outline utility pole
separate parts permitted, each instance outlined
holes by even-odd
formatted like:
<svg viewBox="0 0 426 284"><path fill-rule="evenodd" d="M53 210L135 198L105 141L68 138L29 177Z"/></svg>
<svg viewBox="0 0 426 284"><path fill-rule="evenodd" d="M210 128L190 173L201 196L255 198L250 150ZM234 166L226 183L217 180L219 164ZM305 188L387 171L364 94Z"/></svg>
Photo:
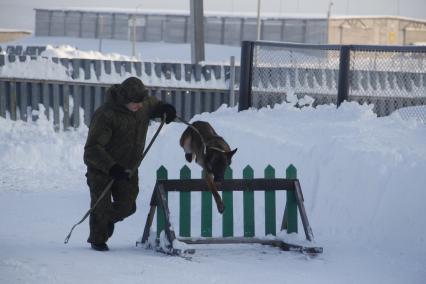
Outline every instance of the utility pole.
<svg viewBox="0 0 426 284"><path fill-rule="evenodd" d="M98 32L99 42L99 46L98 48L99 52L102 52L102 46L103 30L103 17L101 14L98 19L98 26L99 24Z"/></svg>
<svg viewBox="0 0 426 284"><path fill-rule="evenodd" d="M330 42L330 33L331 35L330 28L330 21L331 13L331 9L334 3L331 1L329 1L327 12L327 44L331 43Z"/></svg>
<svg viewBox="0 0 426 284"><path fill-rule="evenodd" d="M132 16L132 56L135 57L135 51L136 47L135 49L136 41L136 16L134 13Z"/></svg>
<svg viewBox="0 0 426 284"><path fill-rule="evenodd" d="M190 26L192 31L191 48L191 63L195 64L205 60L204 34L204 27L203 4L203 0L190 0Z"/></svg>
<svg viewBox="0 0 426 284"><path fill-rule="evenodd" d="M255 39L260 40L261 28L260 14L261 4L261 0L258 0L257 5L257 38Z"/></svg>
<svg viewBox="0 0 426 284"><path fill-rule="evenodd" d="M139 9L141 5L137 5L135 8L135 11L132 16L132 56L135 57L136 55L136 19L136 15L138 12L138 7Z"/></svg>

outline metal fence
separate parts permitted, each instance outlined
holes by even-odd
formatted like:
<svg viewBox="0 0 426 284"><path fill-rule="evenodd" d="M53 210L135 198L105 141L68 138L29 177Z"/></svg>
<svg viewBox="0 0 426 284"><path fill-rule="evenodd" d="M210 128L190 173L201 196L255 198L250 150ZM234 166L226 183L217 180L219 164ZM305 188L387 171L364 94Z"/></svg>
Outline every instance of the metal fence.
<svg viewBox="0 0 426 284"><path fill-rule="evenodd" d="M375 113L380 116L385 116L400 108L413 106L426 105L426 46L373 46L351 45L318 45L245 41L242 48L240 84L240 98L239 109L243 110L253 106L258 108L284 101L295 101L296 106L302 107L308 96L312 98L314 106L327 103L333 103L338 105L345 100L373 104ZM426 110L417 107L405 112L406 115L414 116L426 122Z"/></svg>
<svg viewBox="0 0 426 284"><path fill-rule="evenodd" d="M169 13L149 11L122 10L114 11L67 9L35 9L36 13L35 22L35 36L62 36L127 40L132 40L134 35L136 41L148 41L155 42L159 41L175 43L187 43L191 41L192 31L189 19L190 15L182 13ZM295 18L264 16L261 21L261 39L266 40L323 44L328 41L328 22L325 17ZM256 40L257 18L249 15L245 16L227 15L204 13L204 31L206 43L231 45L240 46L242 40Z"/></svg>
<svg viewBox="0 0 426 284"><path fill-rule="evenodd" d="M16 52L25 50L19 45L9 49L15 51L14 53L0 54L0 77L8 77L15 76L11 70L18 70L29 69L25 76L42 80L57 80L66 77L72 80L84 81L91 80L107 83L119 83L120 79L125 78L126 74L138 77L149 85L162 86L175 86L190 85L190 88L213 88L222 89L230 79L232 71L235 73L235 84L239 83L239 67L234 64L227 65L209 64L197 64L165 62L153 62L106 60L77 58L65 58L38 56L30 56L25 54L16 54ZM40 69L30 69L37 65L44 67ZM43 69L50 71L46 73L39 71ZM54 69L57 72L49 72ZM27 49L32 47L37 48L29 45Z"/></svg>
<svg viewBox="0 0 426 284"><path fill-rule="evenodd" d="M38 56L43 52L46 50L46 46L27 46L25 47L21 45L8 45L3 48L0 45L0 53L4 52L4 53L8 55L19 56Z"/></svg>
<svg viewBox="0 0 426 284"><path fill-rule="evenodd" d="M81 83L69 81L48 81L25 79L20 79L0 78L0 116L14 120L32 121L36 121L39 115L38 113L40 104L44 106L46 118L52 120L56 130L77 127L83 123L89 125L93 113L105 100L105 94L107 89L110 85L99 83ZM188 120L197 114L205 112L212 112L219 108L222 104L232 104L233 100L229 95L229 90L225 89L200 89L178 88L156 87L148 87L150 95L172 104L176 107L178 115Z"/></svg>

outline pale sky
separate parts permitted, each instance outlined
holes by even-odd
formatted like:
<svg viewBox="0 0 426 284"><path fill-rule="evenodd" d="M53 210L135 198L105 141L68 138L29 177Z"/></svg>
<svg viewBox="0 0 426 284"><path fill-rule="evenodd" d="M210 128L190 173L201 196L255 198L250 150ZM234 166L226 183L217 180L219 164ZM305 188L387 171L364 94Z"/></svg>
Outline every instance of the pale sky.
<svg viewBox="0 0 426 284"><path fill-rule="evenodd" d="M189 10L189 6L190 0L122 0L118 1L114 0L84 0L68 1L46 0L0 0L0 29L21 29L34 30L35 15L34 8L55 8L78 7L89 7L106 8L110 7L132 9L138 8L138 10L149 9L174 10ZM417 19L426 20L426 0L332 0L334 3L331 10L332 14L343 15L398 15ZM326 15L329 0L261 0L262 7L261 11L267 13L282 13L321 14ZM204 11L216 11L233 12L237 15L240 11L246 13L249 12L256 13L257 7L257 0L204 0Z"/></svg>

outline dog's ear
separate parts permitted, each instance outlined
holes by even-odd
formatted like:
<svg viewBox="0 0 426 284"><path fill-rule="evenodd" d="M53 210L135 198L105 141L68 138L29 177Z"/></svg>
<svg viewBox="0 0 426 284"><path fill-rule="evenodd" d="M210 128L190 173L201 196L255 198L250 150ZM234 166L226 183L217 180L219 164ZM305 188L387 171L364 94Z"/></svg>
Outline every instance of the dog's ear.
<svg viewBox="0 0 426 284"><path fill-rule="evenodd" d="M235 148L235 149L231 151L226 153L229 160L231 160L232 157L236 152L238 148Z"/></svg>

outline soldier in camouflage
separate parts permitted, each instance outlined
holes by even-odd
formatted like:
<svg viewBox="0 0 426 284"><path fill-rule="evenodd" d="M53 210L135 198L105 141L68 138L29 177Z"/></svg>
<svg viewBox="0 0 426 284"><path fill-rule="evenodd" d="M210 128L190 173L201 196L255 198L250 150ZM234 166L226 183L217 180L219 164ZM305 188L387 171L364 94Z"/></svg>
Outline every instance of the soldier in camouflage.
<svg viewBox="0 0 426 284"><path fill-rule="evenodd" d="M137 170L129 177L130 170L139 168L139 161L144 149L148 125L151 119L166 117L166 123L173 121L176 116L176 111L173 106L148 95L148 91L140 79L133 77L127 79L120 84L114 85L108 89L105 103L95 111L92 118L87 139L84 150L84 161L87 166L87 182L90 188L91 208L96 202L111 178L115 180L111 188L111 196L104 196L90 216L90 234L88 240L94 250L105 251L109 249L106 243L113 233L115 223L135 213L136 209L136 199L139 191Z"/></svg>

